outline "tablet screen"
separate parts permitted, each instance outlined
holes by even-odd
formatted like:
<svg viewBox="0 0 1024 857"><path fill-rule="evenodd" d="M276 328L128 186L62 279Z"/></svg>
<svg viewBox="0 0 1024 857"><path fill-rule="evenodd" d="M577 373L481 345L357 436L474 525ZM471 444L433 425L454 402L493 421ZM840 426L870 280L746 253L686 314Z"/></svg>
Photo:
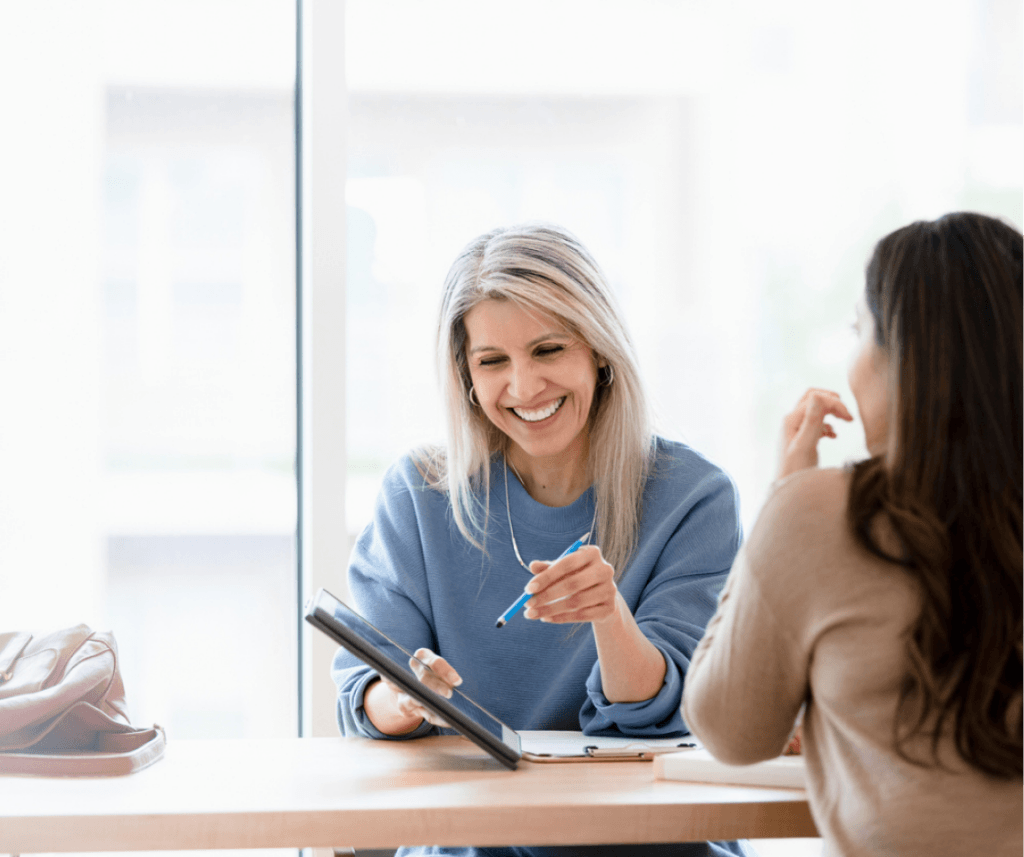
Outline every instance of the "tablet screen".
<svg viewBox="0 0 1024 857"><path fill-rule="evenodd" d="M465 694L454 687L451 698L443 698L422 684L408 665L412 654L327 591L321 589L308 607L306 618L359 658L443 717L457 730L497 756L506 765L520 758L520 740L518 734Z"/></svg>

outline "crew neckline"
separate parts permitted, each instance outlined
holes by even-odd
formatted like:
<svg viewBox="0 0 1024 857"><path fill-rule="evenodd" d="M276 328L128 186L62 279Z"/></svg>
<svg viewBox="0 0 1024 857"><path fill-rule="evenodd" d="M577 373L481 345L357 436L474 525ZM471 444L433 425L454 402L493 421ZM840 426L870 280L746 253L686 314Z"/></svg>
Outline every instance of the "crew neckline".
<svg viewBox="0 0 1024 857"><path fill-rule="evenodd" d="M567 506L557 507L548 506L534 499L522 484L510 467L508 477L508 496L512 519L537 532L553 534L568 534L577 539L585 534L593 523L595 507L594 490L592 484L574 501ZM492 503L495 498L503 511L505 507L504 480L504 461L499 453L492 462L491 482L492 486Z"/></svg>

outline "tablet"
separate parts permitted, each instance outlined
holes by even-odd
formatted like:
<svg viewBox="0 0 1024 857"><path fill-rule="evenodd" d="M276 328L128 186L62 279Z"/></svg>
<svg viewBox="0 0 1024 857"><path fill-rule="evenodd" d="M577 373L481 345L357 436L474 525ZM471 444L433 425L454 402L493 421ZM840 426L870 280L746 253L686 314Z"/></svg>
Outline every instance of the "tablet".
<svg viewBox="0 0 1024 857"><path fill-rule="evenodd" d="M515 769L522 755L520 739L518 734L465 694L455 688L449 700L423 685L408 665L411 654L326 590L320 589L306 606L305 619L369 666L398 686L428 709L440 716L461 734L475 743L508 768Z"/></svg>

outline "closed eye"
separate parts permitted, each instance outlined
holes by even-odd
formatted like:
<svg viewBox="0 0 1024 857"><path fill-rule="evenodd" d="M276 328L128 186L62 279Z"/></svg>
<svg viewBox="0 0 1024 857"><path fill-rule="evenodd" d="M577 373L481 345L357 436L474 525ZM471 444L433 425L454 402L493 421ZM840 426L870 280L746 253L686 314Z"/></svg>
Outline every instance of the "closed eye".
<svg viewBox="0 0 1024 857"><path fill-rule="evenodd" d="M487 367L499 365L501 363L506 359L503 355L495 355L491 356L487 356L482 358L478 361L478 365Z"/></svg>
<svg viewBox="0 0 1024 857"><path fill-rule="evenodd" d="M537 348L535 352L536 356L545 357L553 356L563 351L565 347L563 345L555 344L545 345Z"/></svg>

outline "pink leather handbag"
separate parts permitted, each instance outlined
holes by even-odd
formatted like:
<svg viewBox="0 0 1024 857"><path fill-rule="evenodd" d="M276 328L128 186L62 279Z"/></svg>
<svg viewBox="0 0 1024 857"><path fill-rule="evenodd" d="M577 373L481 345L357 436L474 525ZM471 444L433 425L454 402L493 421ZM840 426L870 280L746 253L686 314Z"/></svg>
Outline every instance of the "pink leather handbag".
<svg viewBox="0 0 1024 857"><path fill-rule="evenodd" d="M39 636L24 632L0 633L0 774L30 774L48 776L101 776L131 773L157 761L164 754L165 736L162 727L134 728L129 721L122 678L119 672L116 643L111 632L97 633L84 624Z"/></svg>

